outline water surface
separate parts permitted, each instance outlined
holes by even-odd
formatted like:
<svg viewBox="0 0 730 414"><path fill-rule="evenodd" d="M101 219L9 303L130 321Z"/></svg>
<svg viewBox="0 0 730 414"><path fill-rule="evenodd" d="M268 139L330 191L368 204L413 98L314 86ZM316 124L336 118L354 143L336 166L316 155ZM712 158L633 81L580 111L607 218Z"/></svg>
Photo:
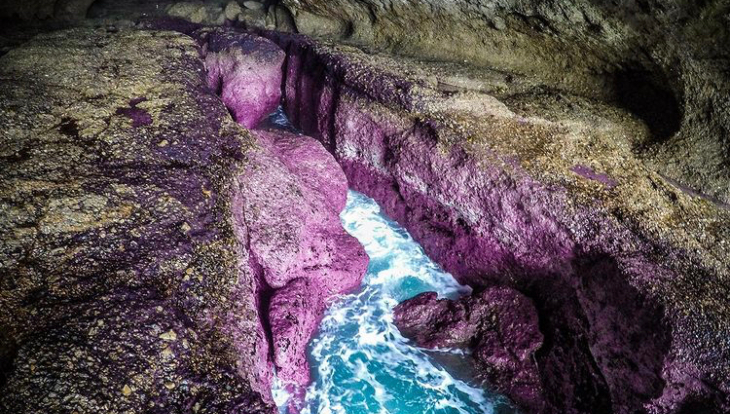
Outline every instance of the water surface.
<svg viewBox="0 0 730 414"><path fill-rule="evenodd" d="M453 376L439 361L461 359L468 362L468 357L454 359L455 350L427 351L416 347L402 336L393 324L392 308L403 300L425 291L437 291L440 296L454 298L470 292L469 288L458 283L429 259L420 247L402 227L382 214L378 205L371 199L357 192L349 191L347 206L341 215L344 228L361 242L370 258L370 265L359 292L344 296L327 311L318 333L310 344L309 353L313 382L307 390L304 413L311 414L345 413L350 414L382 413L401 414L449 414L484 413L505 412L502 399Z"/></svg>

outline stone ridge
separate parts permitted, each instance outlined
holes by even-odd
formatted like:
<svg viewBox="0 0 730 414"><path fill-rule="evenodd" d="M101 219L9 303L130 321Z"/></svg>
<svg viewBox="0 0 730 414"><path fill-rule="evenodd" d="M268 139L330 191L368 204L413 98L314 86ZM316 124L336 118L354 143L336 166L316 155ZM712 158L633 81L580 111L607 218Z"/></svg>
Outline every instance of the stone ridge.
<svg viewBox="0 0 730 414"><path fill-rule="evenodd" d="M594 1L584 0L427 0L411 1L389 0L284 0L300 33L349 43L401 56L409 56L428 61L446 61L499 70L517 77L524 76L540 79L551 98L566 93L610 102L628 110L645 124L649 133L633 149L654 169L684 185L725 203L730 202L730 152L728 147L730 78L725 68L730 67L730 27L728 20L730 5L726 0L695 1L691 0Z"/></svg>
<svg viewBox="0 0 730 414"><path fill-rule="evenodd" d="M151 412L183 409L198 412L271 412L268 386L255 368L268 353L255 299L258 288L244 251L235 235L230 212L230 197L236 172L241 170L253 138L231 121L226 108L206 86L196 44L188 37L171 33L70 30L40 36L0 59L2 144L0 244L0 328L4 333L2 348L11 367L1 384L0 411L21 413L77 411L90 412Z"/></svg>
<svg viewBox="0 0 730 414"><path fill-rule="evenodd" d="M375 198L388 214L405 226L431 257L462 281L480 290L495 285L514 288L534 301L545 342L535 355L542 384L544 412L567 413L641 412L678 413L699 408L720 413L730 409L730 349L725 339L729 332L727 243L730 218L724 208L677 189L644 166L626 144L633 124L614 109L584 101L579 111L565 112L524 97L523 104L538 103L537 112L523 116L488 95L470 90L424 91L420 88L400 87L405 96L393 98L391 86L400 81L386 80L381 91L377 80L396 77L382 55L377 66L367 64L357 49L316 45L302 36L269 33L269 37L288 51L284 83L286 108L295 124L319 139L334 153L353 188ZM403 65L403 59L392 59L395 69ZM540 118L540 108L547 108L548 119ZM445 75L435 71L436 83Z"/></svg>
<svg viewBox="0 0 730 414"><path fill-rule="evenodd" d="M338 216L346 203L347 179L331 154L316 139L282 131L248 131L233 123L229 110L243 126L254 127L280 103L283 51L270 41L242 32L197 30L195 39L170 32L148 31L109 32L76 29L43 35L1 58L0 117L3 123L0 198L0 365L6 373L0 380L0 412L127 412L188 411L204 413L273 412L271 389L273 369L287 388L301 398L310 378L305 347L333 297L358 287L369 260L360 244L343 230Z"/></svg>
<svg viewBox="0 0 730 414"><path fill-rule="evenodd" d="M253 131L257 148L249 152L249 163L238 180L239 188L234 197L233 211L239 225L246 230L250 266L256 272L262 292L258 306L265 315L263 324L268 332L273 362L278 380L294 398L289 401L289 410L296 413L303 401L305 387L311 382L306 352L309 341L319 325L328 304L339 295L357 289L367 269L368 258L362 246L342 228L339 214L345 207L348 187L346 177L334 158L319 141L305 135L270 128ZM269 40L232 29L203 29L193 34L202 45L201 51L208 71L209 87L220 92L221 98L241 125L251 127L261 124L263 118L277 107L281 99L284 52Z"/></svg>

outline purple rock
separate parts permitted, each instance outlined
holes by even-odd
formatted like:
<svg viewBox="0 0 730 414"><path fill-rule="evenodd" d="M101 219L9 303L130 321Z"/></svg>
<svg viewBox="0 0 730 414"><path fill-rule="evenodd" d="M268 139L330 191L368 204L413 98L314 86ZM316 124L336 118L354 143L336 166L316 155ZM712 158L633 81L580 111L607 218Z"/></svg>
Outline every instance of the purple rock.
<svg viewBox="0 0 730 414"><path fill-rule="evenodd" d="M210 31L197 35L204 39L203 52L209 86L218 92L223 101L232 113L237 122L248 128L255 127L278 106L281 98L282 66L286 55L277 45L266 39L253 35L227 30Z"/></svg>
<svg viewBox="0 0 730 414"><path fill-rule="evenodd" d="M591 180L597 181L604 185L608 188L614 188L618 183L607 175L602 173L597 173L589 167L582 165L576 165L570 170L581 176L587 178Z"/></svg>
<svg viewBox="0 0 730 414"><path fill-rule="evenodd" d="M470 348L477 365L477 372L499 391L508 395L518 404L532 412L540 412L543 408L542 389L539 371L535 358L535 353L543 343L543 337L540 333L537 312L529 299L515 290L507 288L488 288L480 293L464 297L458 300L438 299L435 292L427 292L399 304L394 310L394 322L404 336L412 339L420 346L429 348L458 347Z"/></svg>
<svg viewBox="0 0 730 414"><path fill-rule="evenodd" d="M592 192L566 185L572 174L554 154L531 159L551 171L543 176L537 168L525 169L508 145L499 150L491 149L490 140L511 142L513 148L524 144L513 137L535 136L551 142L560 132L535 123L531 118L502 117L499 113L459 125L460 113L432 111L431 107L442 108L442 95L419 86L418 82L381 64L370 66L364 53L338 51L298 35L266 33L286 51L285 107L293 123L325 144L343 168L352 188L373 197L388 215L399 221L436 261L457 278L479 290L494 285L514 287L534 301L545 342L534 355L537 368L515 365L502 355L496 339L484 335L485 346L474 354L492 366L515 366L515 382L506 375L494 375L494 385L528 408L543 407L547 413L678 412L687 407L708 407L722 413L730 408L730 346L726 339L730 330L724 298L730 293L721 275L728 273L726 257L725 248L708 240L722 240L727 216L685 199L682 206L694 203L692 212L669 206L673 216L697 223L714 223L696 231L650 215L639 207L649 199L668 207L669 200L646 183L655 180L650 174L612 178L581 169L577 172L615 188L633 188L611 198L615 210L605 208ZM460 343L471 334L470 325L461 324L457 311L442 322L453 328L448 335L420 338L427 343ZM510 125L506 132L468 134L471 129L493 124L495 118ZM530 392L536 374L540 379L539 395ZM645 171L636 160L630 159L635 171ZM414 311L411 318L429 318ZM612 155L595 153L598 158Z"/></svg>
<svg viewBox="0 0 730 414"><path fill-rule="evenodd" d="M306 347L321 319L328 301L338 294L348 292L358 287L367 267L368 259L361 245L343 229L338 215L346 201L347 183L346 178L331 154L316 140L310 137L279 131L255 131L260 149L252 151L249 164L241 180L242 208L249 231L249 243L253 258L262 269L263 277L270 288L274 289L269 308L269 321L273 343L274 361L280 381L303 388L309 381L309 368L306 357Z"/></svg>

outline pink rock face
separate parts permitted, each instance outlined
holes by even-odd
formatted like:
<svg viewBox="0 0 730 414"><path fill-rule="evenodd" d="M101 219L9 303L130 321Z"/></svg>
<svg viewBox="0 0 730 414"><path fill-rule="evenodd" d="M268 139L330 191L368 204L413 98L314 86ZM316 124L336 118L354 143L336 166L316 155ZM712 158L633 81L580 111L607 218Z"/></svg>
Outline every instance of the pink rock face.
<svg viewBox="0 0 730 414"><path fill-rule="evenodd" d="M282 66L285 56L284 52L269 40L249 34L230 32L213 32L207 36L203 49L209 86L220 94L221 98L232 113L237 122L248 128L253 128L265 117L276 109L281 98Z"/></svg>
<svg viewBox="0 0 730 414"><path fill-rule="evenodd" d="M259 307L263 316L262 323L270 332L273 361L278 377L288 389L301 398L303 387L309 383L309 368L306 357L306 348L321 319L327 303L337 294L348 292L358 287L367 267L368 259L362 246L342 228L339 215L346 202L348 184L344 173L332 155L316 140L310 137L282 131L252 131L258 147L250 152L246 169L239 178L232 207L240 229L238 238L246 242L251 259L247 265L259 276ZM241 125L251 129L277 108L281 97L282 67L285 56L283 51L269 40L231 30L216 30L211 32L197 32L202 41L209 86L219 92L220 97ZM270 361L259 354L261 362L256 371L264 383L270 384Z"/></svg>
<svg viewBox="0 0 730 414"><path fill-rule="evenodd" d="M254 151L241 183L242 207L249 232L250 252L261 269L267 286L274 289L269 306L269 322L273 343L274 361L279 379L285 383L300 387L307 385L310 380L305 348L321 319L328 301L338 294L350 291L358 287L367 267L368 259L361 245L343 229L339 217L346 200L347 182L344 174L334 159L319 142L310 137L279 131L255 131L261 150Z"/></svg>
<svg viewBox="0 0 730 414"><path fill-rule="evenodd" d="M538 367L533 356L543 343L543 336L539 329L537 311L527 297L510 288L489 288L478 294L461 298L457 301L444 299L438 300L435 292L427 292L399 304L394 311L395 323L404 335L412 339L420 346L431 348L444 347L468 347L473 349L473 355L482 375L501 392L511 395L521 407L526 407L532 412L538 412L543 409L541 396L542 392Z"/></svg>
<svg viewBox="0 0 730 414"><path fill-rule="evenodd" d="M287 51L285 90L286 111L296 126L320 140L335 155L353 188L375 199L387 214L405 227L431 257L461 281L479 289L502 284L516 289L530 297L540 315L540 328L546 339L534 357L541 381L541 402L535 402L530 380L516 380L501 374L493 377L497 387L526 408L545 407L535 412L565 414L632 412L683 413L696 412L728 412L730 389L730 351L724 333L717 330L711 318L725 319L718 306L708 313L685 311L686 295L714 291L714 303L724 290L715 270L699 266L692 255L635 228L629 221L593 204L576 203L576 189L542 183L516 164L511 154L473 151L469 138L435 119L412 115L430 106L434 97L408 78L374 68L298 35L266 34ZM481 353L475 349L475 356L498 368L510 361L486 330ZM458 324L459 313L451 313L449 341L461 341L471 335L471 324ZM613 178L578 166L574 173L611 187ZM422 339L436 343L447 340L439 335ZM513 125L518 130L528 123L518 118Z"/></svg>
<svg viewBox="0 0 730 414"><path fill-rule="evenodd" d="M301 278L292 281L284 287L275 291L272 297L269 308L269 321L272 332L277 374L281 380L303 386L309 382L309 368L306 356L306 347L311 337L314 333L324 311L324 302L319 286L305 278Z"/></svg>

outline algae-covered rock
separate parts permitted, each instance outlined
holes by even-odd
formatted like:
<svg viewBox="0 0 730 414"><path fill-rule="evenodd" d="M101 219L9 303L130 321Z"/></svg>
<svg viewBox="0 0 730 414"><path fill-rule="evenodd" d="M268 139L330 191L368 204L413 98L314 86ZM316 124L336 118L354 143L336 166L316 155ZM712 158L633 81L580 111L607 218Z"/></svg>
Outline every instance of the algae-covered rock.
<svg viewBox="0 0 730 414"><path fill-rule="evenodd" d="M427 292L400 303L394 310L394 322L403 335L414 340L420 346L431 348L471 348L478 367L477 372L500 392L510 396L520 406L531 412L544 411L544 392L534 354L542 346L543 340L536 310L528 298L510 288L487 288L480 293L454 300L438 299L435 292Z"/></svg>
<svg viewBox="0 0 730 414"><path fill-rule="evenodd" d="M730 406L730 348L725 338L730 334L728 297L730 214L725 205L684 189L654 171L632 149L632 141L642 138L641 124L625 110L575 95L543 93L544 84L529 77L450 64L416 61L360 51L354 47L315 42L304 37L271 33L270 37L287 50L284 99L290 119L307 133L322 140L343 167L351 187L376 199L386 213L404 226L432 258L461 281L480 291L496 286L512 288L527 296L535 306L544 342L534 354L534 363L516 369L528 379L534 367L542 385L538 396L510 383L510 375L490 375L490 362L483 374L530 412L578 413L649 412L680 413L699 407L709 412L725 412ZM483 361L502 361L499 347L487 347L473 355ZM489 331L474 337L489 340Z"/></svg>
<svg viewBox="0 0 730 414"><path fill-rule="evenodd" d="M725 69L730 65L730 23L730 3L724 0L703 1L677 0L620 1L552 0L451 1L431 0L409 1L385 0L284 0L295 17L300 33L325 36L417 58L465 63L541 79L549 90L566 92L611 102L632 112L634 117L644 122L649 134L633 148L655 170L694 190L726 203L730 202L730 148L728 143L730 79Z"/></svg>
<svg viewBox="0 0 730 414"><path fill-rule="evenodd" d="M253 128L278 107L281 97L282 64L285 58L284 52L276 45L264 38L244 33L219 30L213 30L209 32L203 31L196 35L202 37L204 44L203 50L209 85L211 89L218 91L223 101L232 113L236 121L247 128Z"/></svg>
<svg viewBox="0 0 730 414"><path fill-rule="evenodd" d="M242 405L252 412L271 412L268 379L267 345L256 303L259 287L247 263L246 242L234 234L235 223L229 208L234 178L253 139L231 121L226 108L206 85L194 40L173 33L72 30L41 36L1 57L0 108L3 169L0 190L0 281L0 327L15 353L0 395L0 411L21 413L78 411L113 412L196 409L200 412L237 412Z"/></svg>

